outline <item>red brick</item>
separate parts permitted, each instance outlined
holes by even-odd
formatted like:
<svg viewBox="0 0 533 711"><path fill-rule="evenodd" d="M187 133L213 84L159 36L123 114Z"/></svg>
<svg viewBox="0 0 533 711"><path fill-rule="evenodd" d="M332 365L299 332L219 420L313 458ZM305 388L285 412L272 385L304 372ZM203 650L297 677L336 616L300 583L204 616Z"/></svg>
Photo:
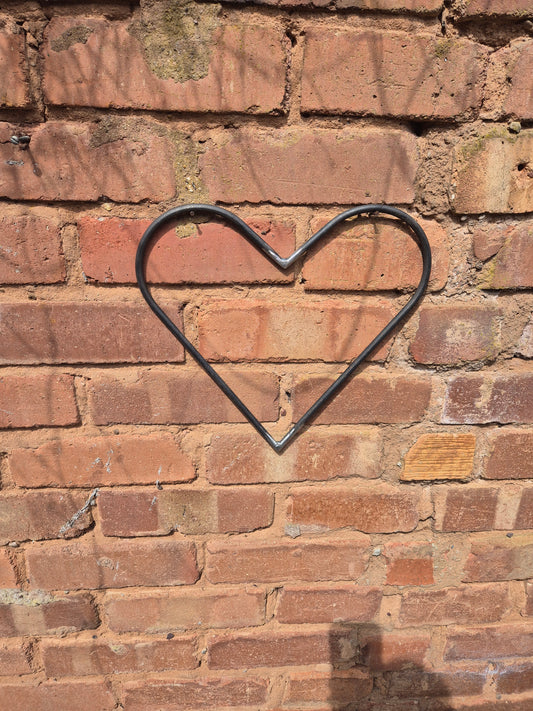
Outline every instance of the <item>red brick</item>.
<svg viewBox="0 0 533 711"><path fill-rule="evenodd" d="M391 673L389 692L391 696L401 698L428 698L437 697L448 698L455 696L465 697L481 694L486 680L486 671L472 671L454 670L442 672L427 671L420 669L407 669L400 672Z"/></svg>
<svg viewBox="0 0 533 711"><path fill-rule="evenodd" d="M494 488L474 486L470 487L447 487L436 490L434 495L435 507L436 530L449 532L454 531L485 531L496 528L496 516L498 501L498 490Z"/></svg>
<svg viewBox="0 0 533 711"><path fill-rule="evenodd" d="M533 358L533 318L531 318L525 327L523 332L517 345L517 353L518 353L526 358Z"/></svg>
<svg viewBox="0 0 533 711"><path fill-rule="evenodd" d="M473 537L469 555L466 562L463 580L467 582L480 582L504 580L518 580L533 577L533 540L529 534L516 534L510 539L504 533L490 535L485 533L480 537Z"/></svg>
<svg viewBox="0 0 533 711"><path fill-rule="evenodd" d="M316 8L359 9L378 11L406 11L423 14L436 14L441 8L441 4L440 0L332 0L298 0L252 0L253 4L289 7ZM238 3L249 3L251 0L237 0ZM235 2L235 0L222 0L222 2Z"/></svg>
<svg viewBox="0 0 533 711"><path fill-rule="evenodd" d="M292 708L302 703L333 702L348 705L368 696L373 688L372 679L366 671L358 669L352 669L344 671L334 671L333 673L307 672L294 673L290 675L284 703Z"/></svg>
<svg viewBox="0 0 533 711"><path fill-rule="evenodd" d="M520 501L513 527L518 530L526 530L533 529L533 488L529 487L522 490Z"/></svg>
<svg viewBox="0 0 533 711"><path fill-rule="evenodd" d="M533 100L531 96L530 85L527 79L533 71L533 42L521 39L515 41L492 55L488 78L491 83L495 82L499 84L498 89L487 103L489 108L493 108L498 116L505 115L514 116L522 120L533 119ZM530 15L533 15L530 5Z"/></svg>
<svg viewBox="0 0 533 711"><path fill-rule="evenodd" d="M452 179L455 186L451 195L451 203L455 212L473 214L486 213L527 213L533 211L533 196L532 183L527 166L533 164L533 130L523 130L517 135L510 133L502 126L457 144L454 157L454 173Z"/></svg>
<svg viewBox="0 0 533 711"><path fill-rule="evenodd" d="M208 666L213 669L243 669L241 668L295 666L327 663L334 664L351 662L352 666L358 651L353 630L349 628L336 632L326 630L299 632L263 632L251 634L229 634L225 636L213 636L208 639Z"/></svg>
<svg viewBox="0 0 533 711"><path fill-rule="evenodd" d="M356 375L314 420L316 424L344 423L348 424L369 423L397 423L418 421L423 418L427 409L431 392L431 383L427 378L414 376L372 375ZM294 386L292 393L295 420L302 416L317 399L332 383L332 379L321 376L307 376Z"/></svg>
<svg viewBox="0 0 533 711"><path fill-rule="evenodd" d="M36 491L24 493L8 493L0 496L0 546L12 541L38 540L78 535L92 524L92 515L90 509L80 516L72 525L65 529L64 527L84 505L87 499L87 494L83 492L47 491Z"/></svg>
<svg viewBox="0 0 533 711"><path fill-rule="evenodd" d="M533 478L533 431L527 430L499 430L489 435L489 455L486 460L483 476L488 479L520 479Z"/></svg>
<svg viewBox="0 0 533 711"><path fill-rule="evenodd" d="M174 76L171 68L164 78L149 65L144 46L129 22L110 21L77 15L73 17L54 17L47 27L44 50L44 80L45 102L61 105L203 112L207 111L265 113L281 110L285 87L285 77L283 36L279 28L254 25L228 25L215 29L206 47L197 37L177 41L184 44L183 53L194 58L194 66L189 66L185 59L178 75ZM64 38L80 29L86 33L86 40L66 44ZM202 51L209 57L209 64L202 68ZM169 49L165 59L167 66L172 63ZM186 49L187 41L196 43L193 50ZM127 71L121 72L116 69L127 65ZM200 13L195 28L202 22Z"/></svg>
<svg viewBox="0 0 533 711"><path fill-rule="evenodd" d="M21 154L20 149L9 142L9 136L16 132L16 127L0 123L0 160L3 164L10 160L18 162L5 170L0 189L0 196L16 200L83 201L98 201L103 195L111 200L136 203L144 200L159 201L172 198L176 191L174 170L172 157L175 151L172 142L161 134L161 130L155 125L150 129L148 124L137 120L113 118L110 122L104 119L100 124L88 124L53 121L26 128L31 138L31 152Z"/></svg>
<svg viewBox="0 0 533 711"><path fill-rule="evenodd" d="M415 137L402 131L382 129L363 130L349 128L341 131L306 129L299 128L279 129L274 133L262 133L244 129L224 138L224 143L210 145L199 158L201 177L210 195L224 203L245 202L257 203L265 201L290 204L350 204L378 202L401 203L412 203L414 199L414 183L417 161ZM372 172L361 170L361 165L373 165Z"/></svg>
<svg viewBox="0 0 533 711"><path fill-rule="evenodd" d="M74 390L74 382L72 376L45 373L34 375L5 375L0 378L0 401L7 404L8 408L0 409L0 429L21 428L44 426L63 426L77 424L79 419Z"/></svg>
<svg viewBox="0 0 533 711"><path fill-rule="evenodd" d="M526 603L526 614L530 616L533 615L533 583L529 581L526 585L527 602Z"/></svg>
<svg viewBox="0 0 533 711"><path fill-rule="evenodd" d="M429 306L421 309L417 331L409 347L411 355L416 362L427 364L458 364L462 362L493 359L497 356L501 349L501 323L503 314L501 310L488 308L475 308L471 306Z"/></svg>
<svg viewBox="0 0 533 711"><path fill-rule="evenodd" d="M398 541L386 545L383 551L383 555L387 563L386 584L391 585L429 585L434 583L433 566L433 553L432 544L425 542L410 542L406 543Z"/></svg>
<svg viewBox="0 0 533 711"><path fill-rule="evenodd" d="M496 692L509 694L530 691L533 685L533 668L531 664L526 663L521 665L511 666L506 665L498 668L496 678Z"/></svg>
<svg viewBox="0 0 533 711"><path fill-rule="evenodd" d="M196 647L196 639L190 637L176 638L168 640L133 639L120 637L101 640L45 640L41 646L44 669L47 677L78 676L97 674L112 674L124 672L152 672L173 671L177 669L194 669L199 665L195 657Z"/></svg>
<svg viewBox="0 0 533 711"><path fill-rule="evenodd" d="M21 676L32 672L23 644L18 638L13 640L3 640L0 644L0 674L7 676Z"/></svg>
<svg viewBox="0 0 533 711"><path fill-rule="evenodd" d="M402 33L355 29L325 33L322 27L307 31L302 79L302 111L313 113L348 113L435 119L459 116L480 106L482 98L481 88L484 52L481 46L465 40L436 39L432 35ZM431 66L431 71L420 73L421 66Z"/></svg>
<svg viewBox="0 0 533 711"><path fill-rule="evenodd" d="M0 107L5 108L25 108L30 104L27 62L26 58L25 37L21 28L11 22L6 25L4 21L2 32L0 32L0 71L2 78L2 88L0 94Z"/></svg>
<svg viewBox="0 0 533 711"><path fill-rule="evenodd" d="M0 335L3 345L1 364L77 363L150 362L183 360L183 349L174 337L145 306L114 303L34 303L23 304L1 304L0 309ZM179 328L183 328L182 314L174 307L166 311Z"/></svg>
<svg viewBox="0 0 533 711"><path fill-rule="evenodd" d="M297 581L307 581L311 582L345 580L356 580L364 571L369 561L370 549L366 537L328 543L311 542L295 543L290 542L276 543L246 543L234 544L223 542L209 542L207 548L206 575L210 582L219 583Z"/></svg>
<svg viewBox="0 0 533 711"><path fill-rule="evenodd" d="M399 618L401 626L422 625L441 625L498 622L507 611L511 604L507 585L473 585L437 590L427 590L423 591L415 590L403 592Z"/></svg>
<svg viewBox="0 0 533 711"><path fill-rule="evenodd" d="M459 8L462 15L468 17L472 17L478 15L484 16L503 15L515 16L522 21L526 15L531 14L531 7L530 0L466 0Z"/></svg>
<svg viewBox="0 0 533 711"><path fill-rule="evenodd" d="M265 443L254 435L242 435L227 433L223 435L213 435L206 450L206 474L210 482L216 484L237 484L313 480L317 481L349 477L375 478L381 473L380 460L382 445L381 436L377 430L369 428L359 428L354 432L339 434L324 432L319 428L311 428L304 433L286 450L282 459Z"/></svg>
<svg viewBox="0 0 533 711"><path fill-rule="evenodd" d="M15 590L0 591L0 628L1 636L39 635L69 632L96 628L99 624L98 616L90 596L84 593L59 596L51 596L39 591L35 592L26 592Z"/></svg>
<svg viewBox="0 0 533 711"><path fill-rule="evenodd" d="M430 644L430 634L420 634L412 632L406 633L398 632L392 633L383 631L378 634L372 631L362 634L360 639L362 662L372 671L390 671L424 665Z"/></svg>
<svg viewBox="0 0 533 711"><path fill-rule="evenodd" d="M34 449L13 449L9 457L10 474L17 486L26 487L91 487L132 484L172 483L190 481L195 477L195 469L192 461L169 434L146 435L132 435L66 438L48 442Z"/></svg>
<svg viewBox="0 0 533 711"><path fill-rule="evenodd" d="M382 305L375 306L349 305L332 301L323 301L316 303L274 305L268 300L254 300L214 302L198 316L199 351L209 360L220 361L254 361L261 360L273 362L318 360L323 361L348 361L353 359L374 339L393 317L394 312ZM390 340L369 357L374 360L386 358L390 345Z"/></svg>
<svg viewBox="0 0 533 711"><path fill-rule="evenodd" d="M404 481L441 480L467 479L472 475L476 440L475 435L467 433L454 434L447 433L427 433L420 436L405 456L403 469L400 475L400 480Z"/></svg>
<svg viewBox="0 0 533 711"><path fill-rule="evenodd" d="M533 376L528 373L516 373L502 376L461 375L450 379L448 383L442 418L442 422L448 424L480 424L492 422L497 422L503 424L517 422L533 422Z"/></svg>
<svg viewBox="0 0 533 711"><path fill-rule="evenodd" d="M11 560L8 550L5 548L0 548L0 588L17 588L17 580L14 567Z"/></svg>
<svg viewBox="0 0 533 711"><path fill-rule="evenodd" d="M444 660L480 659L489 661L493 659L511 657L528 657L533 655L533 627L520 621L516 624L512 624L478 628L474 630L460 630L451 632L447 638L444 654Z"/></svg>
<svg viewBox="0 0 533 711"><path fill-rule="evenodd" d="M86 542L30 547L26 552L29 582L32 586L46 590L116 588L135 586L161 586L191 584L197 580L199 574L196 562L195 547L192 543L174 540L170 541L120 541L101 544L94 542Z"/></svg>
<svg viewBox="0 0 533 711"><path fill-rule="evenodd" d="M505 228L495 226L480 228L474 233L474 246L475 254L485 261L491 258L481 271L478 284L484 289L502 289L529 288L533 286L533 228L524 223Z"/></svg>
<svg viewBox="0 0 533 711"><path fill-rule="evenodd" d="M5 215L0 218L0 227L2 231L2 247L0 255L0 284L44 284L62 282L65 278L65 263L61 247L59 226L57 221L31 215Z"/></svg>
<svg viewBox="0 0 533 711"><path fill-rule="evenodd" d="M312 487L293 489L290 494L288 510L288 518L291 523L299 525L305 530L332 530L345 527L351 527L366 533L389 533L397 531L407 532L413 530L418 524L420 518L419 507L419 494L385 484L377 485L369 483L366 487L359 486L357 490L333 488L328 489Z"/></svg>
<svg viewBox="0 0 533 711"><path fill-rule="evenodd" d="M159 681L147 680L125 683L125 696L124 711L173 711L177 709L206 708L210 709L257 706L266 703L268 687L268 680L251 677L244 679L224 677L215 679L211 678L194 680L174 678L170 681Z"/></svg>
<svg viewBox="0 0 533 711"><path fill-rule="evenodd" d="M237 487L223 490L191 490L182 488L177 490L167 489L159 492L156 488L100 492L98 502L102 532L107 536L164 535L176 530L183 534L224 533L246 532L270 526L272 522L274 502L273 492L263 489Z"/></svg>
<svg viewBox="0 0 533 711"><path fill-rule="evenodd" d="M179 235L169 227L154 243L146 268L147 280L152 283L176 284L189 283L210 284L259 283L286 283L294 281L294 271L278 269L243 237L225 225L213 223L181 225ZM150 224L151 220L92 217L86 215L78 223L83 270L88 279L106 283L137 283L134 268L136 250L141 237ZM288 256L295 250L294 225L284 223L254 219L247 222L280 256ZM181 236L185 226L187 230L186 236Z"/></svg>
<svg viewBox="0 0 533 711"><path fill-rule="evenodd" d="M143 423L158 424L180 423L184 424L230 422L243 422L244 418L221 390L196 366L194 370L166 371L143 371L133 382L128 378L101 376L92 378L89 388L89 404L94 422L101 425L114 423L135 424ZM278 414L278 401L279 389L277 375L262 371L251 375L249 371L236 371L226 372L220 368L219 373L237 393L260 421L276 421Z"/></svg>
<svg viewBox="0 0 533 711"><path fill-rule="evenodd" d="M281 623L293 624L310 623L370 622L374 619L379 609L382 593L379 588L360 587L353 585L345 585L332 588L284 587L281 592L275 618Z"/></svg>
<svg viewBox="0 0 533 711"><path fill-rule="evenodd" d="M61 682L51 681L41 682L37 685L11 683L0 685L0 699L3 705L11 711L56 711L74 708L78 711L112 711L115 707L115 700L104 679L88 680L72 680Z"/></svg>
<svg viewBox="0 0 533 711"><path fill-rule="evenodd" d="M323 242L321 248L312 252L304 264L302 272L305 288L309 290L350 290L377 291L416 288L421 275L422 265L421 254L409 230L400 223L379 222L370 217L367 222L360 219L353 223L346 223L331 233L334 238ZM438 223L425 220L419 220L430 242L433 260L429 290L441 290L445 285L448 277L449 261L446 233ZM311 221L311 231L316 233L327 221L316 218Z"/></svg>
<svg viewBox="0 0 533 711"><path fill-rule="evenodd" d="M131 595L113 592L108 593L105 600L105 611L109 628L116 632L145 632L151 634L156 634L183 629L238 627L248 627L265 624L265 594L258 591L237 589L228 591L196 590L192 593L185 591L157 592Z"/></svg>

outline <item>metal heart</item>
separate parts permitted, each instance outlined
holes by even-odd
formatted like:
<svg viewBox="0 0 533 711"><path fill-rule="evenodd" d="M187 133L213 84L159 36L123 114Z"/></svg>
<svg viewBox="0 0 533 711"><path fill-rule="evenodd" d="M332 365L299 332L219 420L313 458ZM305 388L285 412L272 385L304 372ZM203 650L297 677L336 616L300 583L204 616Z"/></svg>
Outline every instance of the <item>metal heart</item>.
<svg viewBox="0 0 533 711"><path fill-rule="evenodd" d="M149 226L139 244L136 256L136 274L139 287L149 306L169 330L274 450L279 453L287 446L304 427L334 396L346 382L364 359L377 349L393 330L414 308L422 296L428 284L431 268L431 252L428 240L420 225L411 216L399 209L390 206L376 204L356 206L343 212L331 220L304 243L289 258L282 258L242 220L224 208L201 204L192 204L174 208L164 213ZM279 441L275 440L236 394L178 328L155 301L148 290L145 273L147 248L155 235L165 226L177 219L195 217L221 218L263 253L267 259L282 269L288 269L337 226L344 221L361 214L377 214L391 215L409 227L422 255L423 266L421 279L410 300L392 319L388 324L348 366L331 385Z"/></svg>

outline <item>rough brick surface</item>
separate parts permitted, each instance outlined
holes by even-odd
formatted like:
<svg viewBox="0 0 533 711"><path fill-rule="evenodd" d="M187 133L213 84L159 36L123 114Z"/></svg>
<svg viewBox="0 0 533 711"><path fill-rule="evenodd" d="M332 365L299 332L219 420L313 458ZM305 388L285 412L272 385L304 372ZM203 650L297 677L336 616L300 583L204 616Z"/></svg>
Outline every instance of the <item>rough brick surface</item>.
<svg viewBox="0 0 533 711"><path fill-rule="evenodd" d="M0 336L4 345L0 362L4 364L69 363L85 362L89 363L178 361L183 359L183 349L169 331L144 307L135 305L98 303L86 304L66 303L46 305L32 303L28 304L1 304L0 309ZM183 326L179 304L167 308L167 312L179 328ZM32 334L30 338L23 338L28 331Z"/></svg>
<svg viewBox="0 0 533 711"><path fill-rule="evenodd" d="M74 707L80 711L94 711L95 707L102 711L111 711L115 706L114 698L104 679L78 680L69 679L68 681L48 681L38 685L9 683L0 684L0 697L5 705L13 711L26 711L30 708L35 711L52 711L52 709L65 709Z"/></svg>
<svg viewBox="0 0 533 711"><path fill-rule="evenodd" d="M293 270L284 271L274 266L243 237L225 225L204 223L187 227L187 235L176 234L171 228L155 240L146 268L147 280L153 283L180 283L219 284L246 283L284 283L293 281ZM152 224L150 220L130 220L126 219L83 217L79 223L80 242L83 270L89 279L105 283L134 283L136 279L134 267L136 250L143 233ZM294 232L290 225L271 221L250 220L249 225L283 257L289 256L294 250Z"/></svg>
<svg viewBox="0 0 533 711"><path fill-rule="evenodd" d="M474 254L486 262L480 273L479 284L483 289L506 289L527 288L533 286L533 228L527 222L506 227L494 226L478 228L474 234Z"/></svg>
<svg viewBox="0 0 533 711"><path fill-rule="evenodd" d="M229 203L244 201L255 203L264 201L292 204L341 204L377 202L412 203L414 196L414 180L417 164L417 154L414 138L405 132L383 130L305 131L289 129L257 136L245 130L233 134L220 144L213 144L199 157L200 172L209 194L220 201ZM372 175L360 169L364 165L373 165Z"/></svg>
<svg viewBox="0 0 533 711"><path fill-rule="evenodd" d="M119 201L136 203L146 199L155 202L173 197L176 191L172 165L173 144L156 125L150 128L148 124L122 122L116 119L102 125L52 121L31 128L31 150L22 154L19 148L9 143L9 136L16 132L16 127L0 123L0 161L15 161L6 167L0 187L0 196L18 200L72 201L77 200L94 202L103 196Z"/></svg>
<svg viewBox="0 0 533 711"><path fill-rule="evenodd" d="M326 673L306 672L295 673L290 676L285 699L286 704L291 708L299 704L305 703L328 702L333 698L338 702L348 704L366 697L372 690L372 681L370 675L362 670L337 671L331 675Z"/></svg>
<svg viewBox="0 0 533 711"><path fill-rule="evenodd" d="M30 215L4 216L0 220L0 226L2 230L2 249L0 253L0 283L7 284L55 283L63 281L65 277L65 265L61 246L59 224L54 220Z"/></svg>
<svg viewBox="0 0 533 711"><path fill-rule="evenodd" d="M498 116L512 116L523 120L533 118L533 100L527 78L533 70L533 41L521 39L498 51L492 58L489 75L489 81L496 82L501 88L488 103L488 107Z"/></svg>
<svg viewBox="0 0 533 711"><path fill-rule="evenodd" d="M533 377L528 373L486 377L477 375L469 376L463 375L452 378L448 383L442 421L446 423L459 423L470 424L494 422L505 423L522 422L527 423L533 421Z"/></svg>
<svg viewBox="0 0 533 711"><path fill-rule="evenodd" d="M10 590L0 591L0 627L2 636L12 636L49 634L59 632L63 633L88 629L93 629L99 625L98 617L90 596L84 593L65 596L51 596L38 592L32 593Z"/></svg>
<svg viewBox="0 0 533 711"><path fill-rule="evenodd" d="M18 639L3 641L0 645L0 668L5 676L20 676L28 674L32 671L22 642Z"/></svg>
<svg viewBox="0 0 533 711"><path fill-rule="evenodd" d="M402 116L422 118L447 118L457 116L480 105L483 49L470 41L453 41L446 38L439 39L419 33L414 37L410 34L355 29L339 31L325 38L323 31L318 28L307 33L302 80L302 111L317 113L348 113ZM429 64L433 67L431 73L420 70Z"/></svg>
<svg viewBox="0 0 533 711"><path fill-rule="evenodd" d="M526 430L511 431L493 432L490 437L490 454L486 462L483 475L490 479L527 479L533 477L533 432Z"/></svg>
<svg viewBox="0 0 533 711"><path fill-rule="evenodd" d="M475 445L476 441L475 436L470 434L437 433L439 434L425 434L421 436L405 455L404 464L400 477L403 481L462 479L470 478L473 469Z"/></svg>
<svg viewBox="0 0 533 711"><path fill-rule="evenodd" d="M81 437L52 440L34 449L12 449L9 458L10 473L18 486L27 487L57 486L62 487L91 487L117 485L166 483L192 480L195 476L194 464L170 435L159 434L150 436L121 436Z"/></svg>
<svg viewBox="0 0 533 711"><path fill-rule="evenodd" d="M106 22L95 17L54 17L47 28L44 50L44 79L45 97L50 104L183 111L208 111L264 113L281 110L285 87L285 77L283 37L280 28L249 25L228 25L217 28L205 49L198 40L196 60L200 60L202 51L208 53L209 61L203 77L159 78L150 67L142 44L129 22ZM82 30L85 41L65 42L66 37ZM184 37L181 41L184 47L195 38ZM189 70L191 74L198 72L194 64ZM117 67L128 68L123 72L118 72Z"/></svg>
<svg viewBox="0 0 533 711"><path fill-rule="evenodd" d="M485 659L488 655L494 658L529 656L533 653L533 647L530 627L521 623L517 625L501 625L477 629L470 631L457 631L448 635L444 656L448 660L477 659Z"/></svg>
<svg viewBox="0 0 533 711"><path fill-rule="evenodd" d="M3 78L0 94L0 107L5 108L18 107L22 108L28 106L30 102L29 94L28 71L25 48L25 42L24 33L13 23L9 23L8 27L4 24L0 35L0 72Z"/></svg>
<svg viewBox="0 0 533 711"><path fill-rule="evenodd" d="M383 551L387 564L386 583L390 585L429 585L434 583L434 567L432 546L424 542L418 542L409 543L398 542L388 544Z"/></svg>
<svg viewBox="0 0 533 711"><path fill-rule="evenodd" d="M307 623L371 622L378 611L382 596L381 590L377 588L366 588L351 585L331 588L285 587L282 591L276 613L276 618L279 622L289 624Z"/></svg>
<svg viewBox="0 0 533 711"><path fill-rule="evenodd" d="M478 531L491 530L496 527L496 515L498 500L498 489L478 486L470 488L450 488L438 491L435 495L435 500L436 525L439 530L448 531Z"/></svg>
<svg viewBox="0 0 533 711"><path fill-rule="evenodd" d="M0 377L0 400L8 406L0 410L0 428L22 428L44 426L52 426L57 427L77 424L79 417L75 398L73 378L69 376L44 373L35 375L28 372L26 375L5 375Z"/></svg>
<svg viewBox="0 0 533 711"><path fill-rule="evenodd" d="M461 7L462 14L467 17L472 17L478 15L484 16L499 15L503 15L515 16L521 19L531 13L531 8L529 0L466 0Z"/></svg>
<svg viewBox="0 0 533 711"><path fill-rule="evenodd" d="M0 548L0 588L17 588L17 581L14 568L11 557L7 548Z"/></svg>
<svg viewBox="0 0 533 711"><path fill-rule="evenodd" d="M483 534L479 537L473 538L468 557L466 561L463 580L467 582L481 582L505 580L522 580L530 578L533 574L533 540L530 533L515 534L512 538L506 537L504 533Z"/></svg>

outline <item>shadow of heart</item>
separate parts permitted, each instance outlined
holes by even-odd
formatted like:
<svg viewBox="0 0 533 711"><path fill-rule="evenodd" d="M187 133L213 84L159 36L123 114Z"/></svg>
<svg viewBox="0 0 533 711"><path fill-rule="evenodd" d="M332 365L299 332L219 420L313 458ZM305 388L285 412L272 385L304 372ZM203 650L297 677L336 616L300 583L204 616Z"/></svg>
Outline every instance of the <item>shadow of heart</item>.
<svg viewBox="0 0 533 711"><path fill-rule="evenodd" d="M143 296L155 314L251 424L276 452L281 453L296 436L334 396L344 385L364 359L376 350L379 346L415 307L427 287L431 270L431 251L426 235L416 220L400 209L386 205L372 204L353 207L337 215L313 235L287 258L283 258L240 218L224 208L201 204L190 204L171 209L159 217L148 227L139 244L135 262L137 282ZM146 284L146 273L147 251L153 238L161 232L162 228L179 219L195 217L220 218L257 248L269 260L280 268L287 270L341 223L360 214L381 214L393 216L409 227L421 253L423 265L421 278L411 298L380 332L349 365L279 441L275 439L202 355L185 336L152 297Z"/></svg>

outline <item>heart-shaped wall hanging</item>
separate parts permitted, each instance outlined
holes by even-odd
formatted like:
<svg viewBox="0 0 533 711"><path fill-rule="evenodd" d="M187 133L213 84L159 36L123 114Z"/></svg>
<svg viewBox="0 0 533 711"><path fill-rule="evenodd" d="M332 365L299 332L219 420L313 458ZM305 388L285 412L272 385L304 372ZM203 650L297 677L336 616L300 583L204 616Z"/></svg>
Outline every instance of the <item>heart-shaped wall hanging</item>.
<svg viewBox="0 0 533 711"><path fill-rule="evenodd" d="M160 216L148 227L139 244L136 256L136 274L139 287L149 306L169 330L274 450L280 453L318 412L328 403L347 381L364 359L377 349L393 330L414 308L422 296L428 284L431 268L431 252L428 240L420 225L411 216L399 209L390 206L376 204L356 206L343 212L331 220L304 243L289 258L283 258L244 222L230 211L220 207L201 204L190 204L171 209ZM229 224L241 235L255 246L269 260L282 269L288 269L339 224L360 214L383 214L395 217L409 227L422 255L423 266L420 281L411 298L386 326L347 367L331 385L279 441L275 440L236 394L185 336L152 297L147 287L145 270L147 249L156 234L161 234L162 228L179 219L190 218L218 218Z"/></svg>

